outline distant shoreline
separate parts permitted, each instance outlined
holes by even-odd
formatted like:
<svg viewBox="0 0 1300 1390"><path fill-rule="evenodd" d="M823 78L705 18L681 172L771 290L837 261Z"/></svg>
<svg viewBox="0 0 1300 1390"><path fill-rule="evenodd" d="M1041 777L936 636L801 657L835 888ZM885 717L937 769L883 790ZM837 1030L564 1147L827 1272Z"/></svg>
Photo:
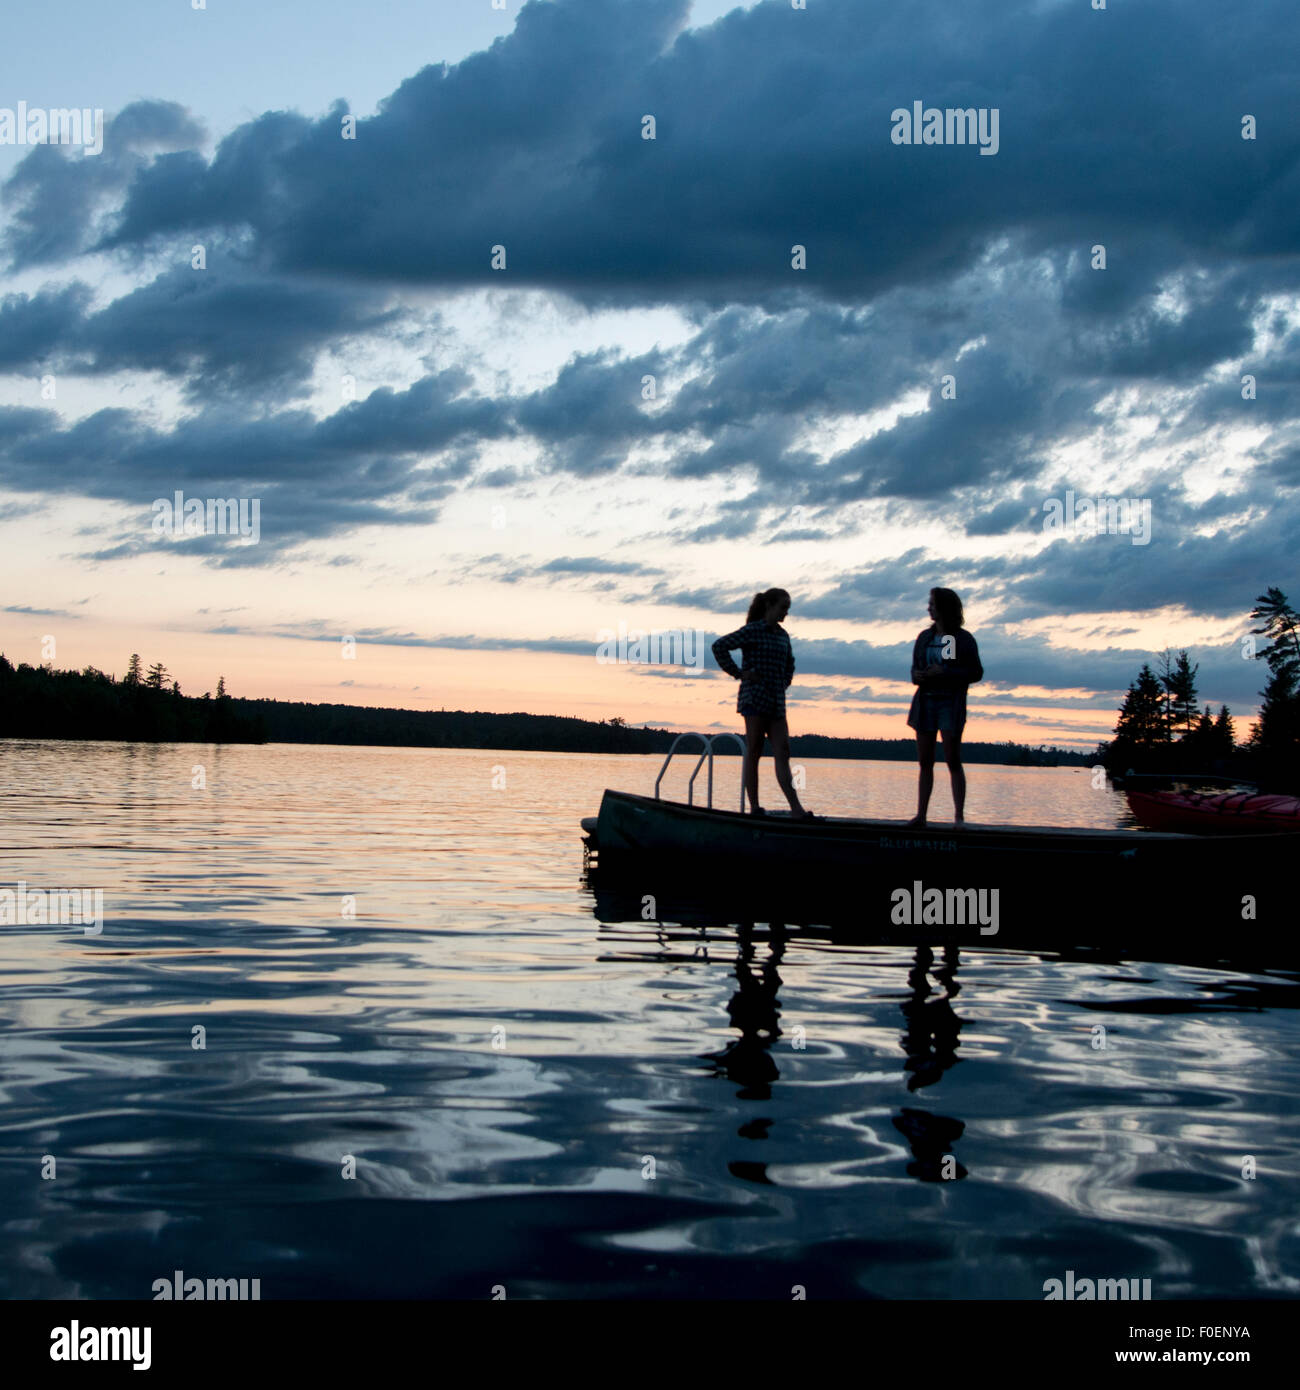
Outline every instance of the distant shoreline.
<svg viewBox="0 0 1300 1390"><path fill-rule="evenodd" d="M471 745L341 742L276 739L255 742L232 740L175 739L167 740L45 735L37 736L0 734L0 744L26 742L65 743L72 746L94 743L116 743L176 747L219 746L268 748L279 747L361 748L424 751L503 753L528 752L625 757L654 757L668 749L643 749L606 750L489 744ZM1039 750L1026 748L1024 752L1046 760L1037 762L1000 757L973 756L968 745L963 743L963 755L966 762L1014 767L1049 768L1063 766L1093 767L1097 764L1094 756L1075 753L1071 750L1058 750L1053 754L1041 754ZM915 744L909 741L899 741L903 746L902 753L857 752L849 754L831 754L797 750L797 739L792 739L792 757L830 761L893 762L915 762ZM686 759L700 756L699 744L680 748L677 756ZM738 754L739 749L716 749L718 756ZM1000 749L1004 745L983 745L985 749ZM936 752L937 760L942 761L942 746ZM1078 761L1060 759L1061 753ZM1020 750L1021 745L1012 745L1013 750Z"/></svg>
<svg viewBox="0 0 1300 1390"><path fill-rule="evenodd" d="M285 744L639 754L666 754L677 734L671 730L630 726L620 720L596 721L564 716L470 711L430 711L217 696L190 697L160 684L116 679L97 671L67 672L0 661L0 738L125 742ZM846 760L912 761L916 758L913 738L861 739L805 734L791 737L792 756ZM1024 766L1092 766L1097 753L1058 748L1035 748L1009 742L963 742L964 760L973 763ZM715 749L720 756L739 755L739 747L729 739Z"/></svg>

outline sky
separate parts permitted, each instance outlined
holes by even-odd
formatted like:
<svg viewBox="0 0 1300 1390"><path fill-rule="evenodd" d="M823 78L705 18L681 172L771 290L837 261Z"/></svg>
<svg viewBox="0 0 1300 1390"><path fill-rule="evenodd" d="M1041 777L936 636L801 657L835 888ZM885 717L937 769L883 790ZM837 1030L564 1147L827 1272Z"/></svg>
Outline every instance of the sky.
<svg viewBox="0 0 1300 1390"><path fill-rule="evenodd" d="M685 729L735 727L735 687L706 654L714 637L740 627L754 591L780 585L792 594L791 732L906 737L910 656L934 584L960 593L987 675L970 693L967 738L1093 748L1141 664L1168 647L1190 650L1203 700L1230 705L1244 734L1267 672L1244 647L1255 597L1274 584L1294 597L1300 490L1300 124L1294 117L1293 0L988 0L769 0L748 6L668 0L352 4L215 0L115 6L70 0L55 31L31 6L8 16L0 76L0 648L13 660L124 673L130 653L164 663L188 695L227 685L232 694L427 709L527 710ZM102 110L102 149L51 143L17 144L20 111ZM247 534L174 534L161 528L174 497L243 501ZM696 661L610 661L603 637L652 631ZM1095 533L1089 503L1116 503L1121 529Z"/></svg>

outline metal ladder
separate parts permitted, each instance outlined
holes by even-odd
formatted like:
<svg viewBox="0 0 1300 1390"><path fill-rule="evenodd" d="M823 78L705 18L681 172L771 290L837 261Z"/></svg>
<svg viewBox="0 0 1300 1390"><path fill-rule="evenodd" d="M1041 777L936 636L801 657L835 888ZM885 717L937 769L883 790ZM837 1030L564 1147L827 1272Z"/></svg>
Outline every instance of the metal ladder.
<svg viewBox="0 0 1300 1390"><path fill-rule="evenodd" d="M655 783L655 800L660 799L660 785L679 744L684 739L695 738L701 740L703 748L688 783L688 804L693 805L694 784L704 762L708 759L707 808L712 810L714 744L720 740L730 739L736 742L743 756L746 746L744 740L734 732L721 733L709 736L696 732L687 732L676 736L668 752ZM743 764L738 810L744 813L744 793Z"/></svg>

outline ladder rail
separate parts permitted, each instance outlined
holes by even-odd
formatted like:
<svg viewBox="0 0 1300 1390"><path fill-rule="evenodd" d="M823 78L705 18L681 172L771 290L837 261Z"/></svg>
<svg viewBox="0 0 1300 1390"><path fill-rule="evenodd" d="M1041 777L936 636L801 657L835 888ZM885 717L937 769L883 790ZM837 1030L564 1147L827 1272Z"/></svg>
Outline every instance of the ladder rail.
<svg viewBox="0 0 1300 1390"><path fill-rule="evenodd" d="M739 802L738 809L743 815L745 794L744 782L743 759L746 749L745 741L737 734L733 732L728 732L715 735L709 739L709 761L708 800L709 808L712 809L713 783L713 746L717 741L730 738L736 742L740 750L742 758L742 775L740 781Z"/></svg>
<svg viewBox="0 0 1300 1390"><path fill-rule="evenodd" d="M693 805L694 786L706 759L708 764L707 791L707 808L712 810L714 774L713 762L716 742L729 739L736 743L743 757L746 747L744 740L734 732L719 733L711 736L696 732L689 732L676 735L656 778L654 795L656 800L661 799L661 783L678 748L683 739L697 738L702 742L702 749L688 781L688 804ZM738 809L742 814L744 810L744 782L742 770Z"/></svg>
<svg viewBox="0 0 1300 1390"><path fill-rule="evenodd" d="M693 732L685 732L676 736L667 754L656 779L654 795L656 800L660 799L660 786L678 746L683 739L698 738L702 742L701 762L708 752L710 740L705 734Z"/></svg>
<svg viewBox="0 0 1300 1390"><path fill-rule="evenodd" d="M693 793L696 779L707 758L709 766L709 777L708 808L712 809L712 739L706 739L705 748L701 753L688 782L688 804L693 805Z"/></svg>

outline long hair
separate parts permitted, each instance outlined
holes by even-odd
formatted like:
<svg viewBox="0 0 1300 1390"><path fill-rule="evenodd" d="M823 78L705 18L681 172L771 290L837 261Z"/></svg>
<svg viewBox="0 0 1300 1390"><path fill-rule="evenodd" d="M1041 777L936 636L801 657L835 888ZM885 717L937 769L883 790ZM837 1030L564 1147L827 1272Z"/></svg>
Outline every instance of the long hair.
<svg viewBox="0 0 1300 1390"><path fill-rule="evenodd" d="M749 606L746 622L752 622L764 617L769 607L783 599L788 600L790 596L786 591L780 588L772 588L755 594Z"/></svg>
<svg viewBox="0 0 1300 1390"><path fill-rule="evenodd" d="M935 587L929 592L936 610L938 625L947 633L954 633L964 626L964 612L962 602L957 594L950 589Z"/></svg>

